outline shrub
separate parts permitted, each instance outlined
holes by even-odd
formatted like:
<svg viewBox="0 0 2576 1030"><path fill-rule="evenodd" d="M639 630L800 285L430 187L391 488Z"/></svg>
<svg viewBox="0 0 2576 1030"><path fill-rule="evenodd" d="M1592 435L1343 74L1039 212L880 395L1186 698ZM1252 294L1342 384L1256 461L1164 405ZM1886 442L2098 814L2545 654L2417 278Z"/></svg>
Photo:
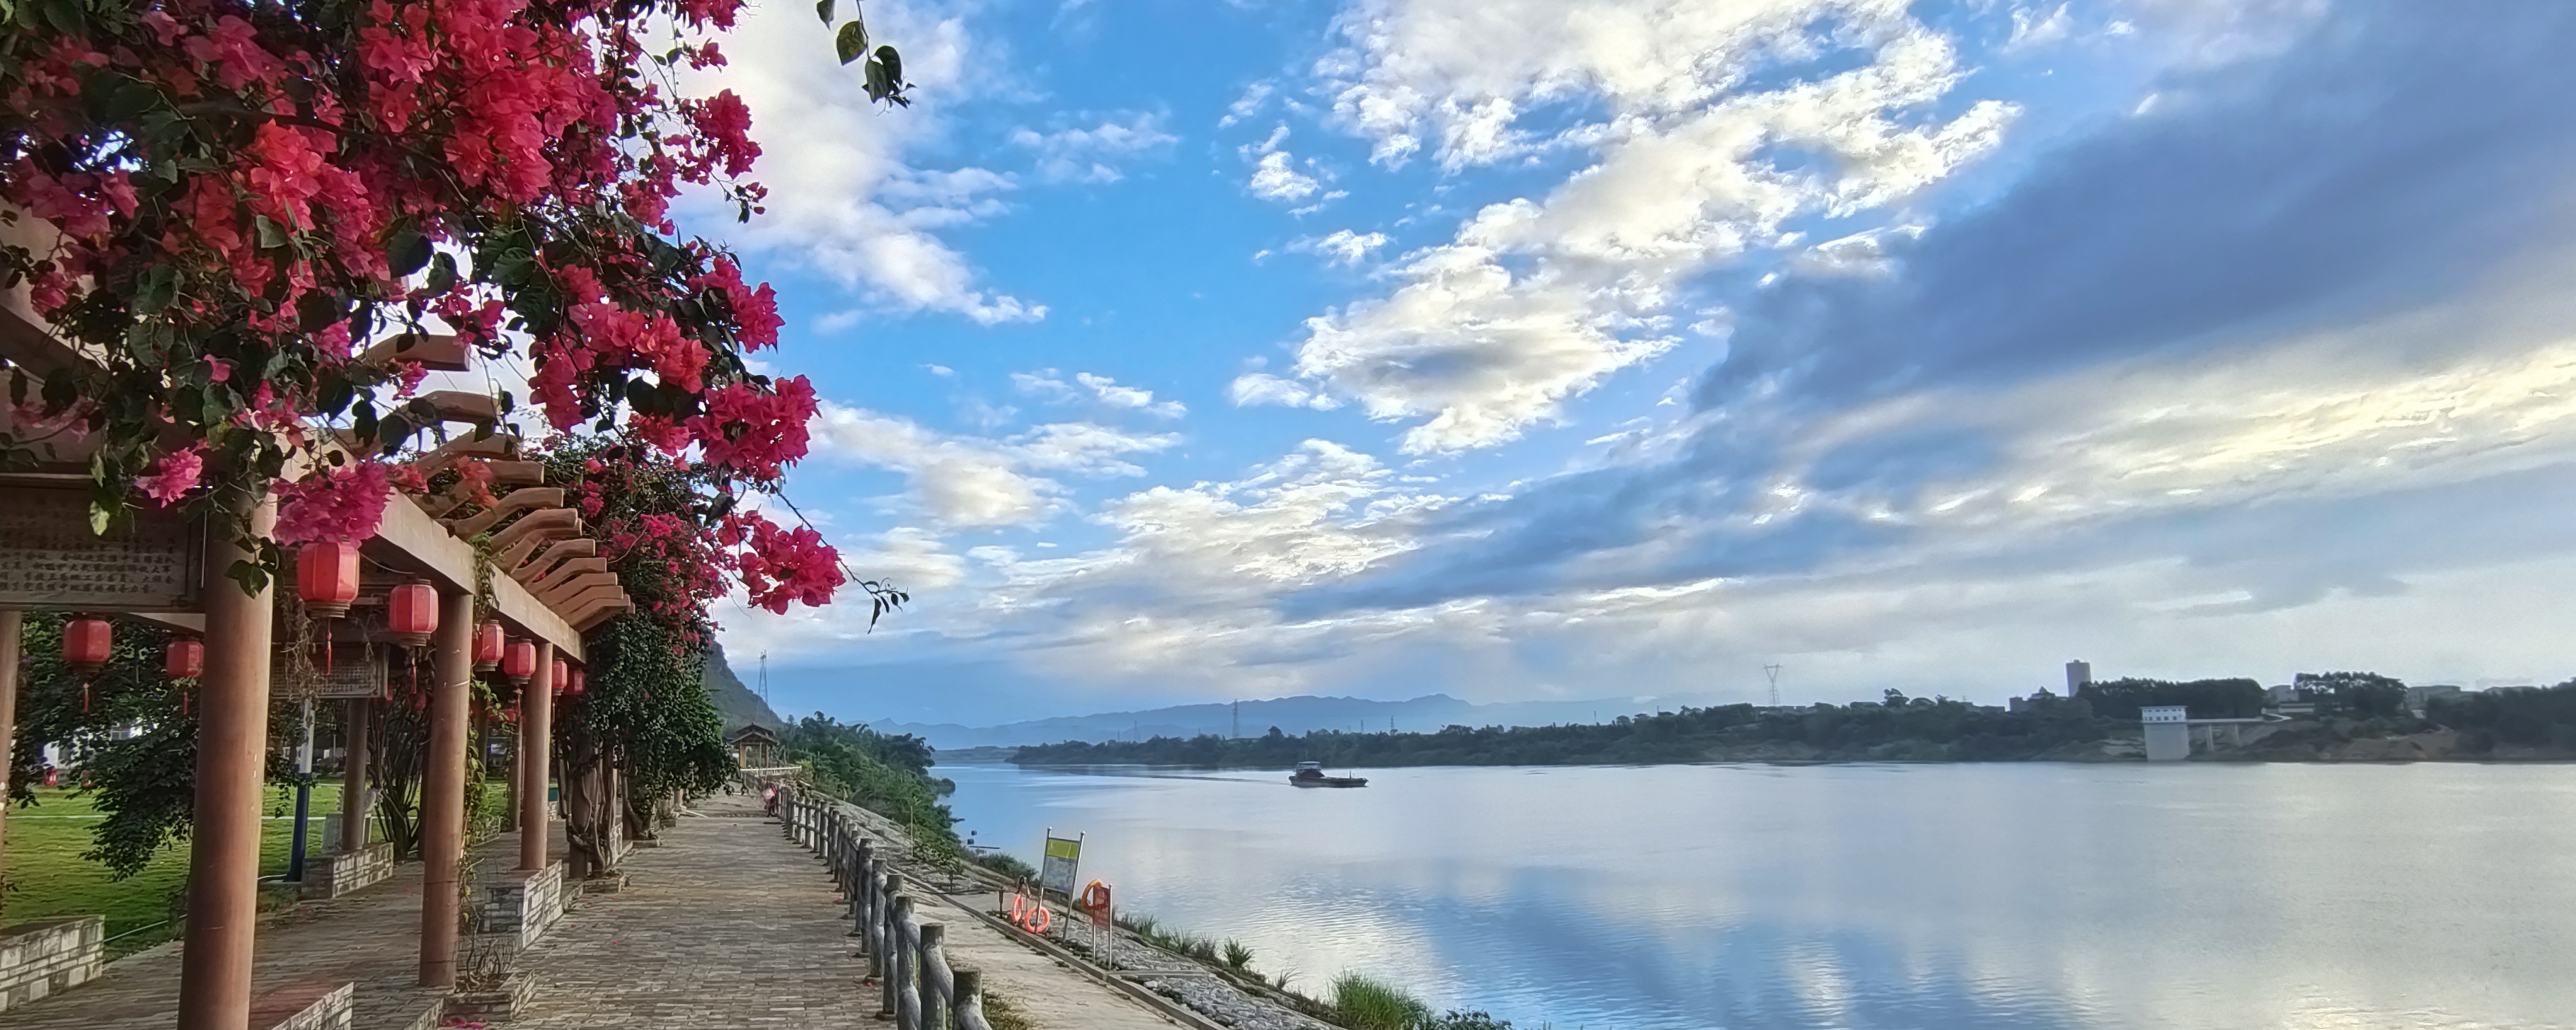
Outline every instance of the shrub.
<svg viewBox="0 0 2576 1030"><path fill-rule="evenodd" d="M1429 1006L1401 989L1358 973L1344 973L1333 982L1332 1019L1351 1030L1414 1030L1430 1018Z"/></svg>
<svg viewBox="0 0 2576 1030"><path fill-rule="evenodd" d="M994 851L974 854L971 860L977 865L1016 881L1036 881L1039 871L1008 853Z"/></svg>
<svg viewBox="0 0 2576 1030"><path fill-rule="evenodd" d="M1248 968L1253 956L1253 950L1236 940L1230 938L1224 941L1222 958L1224 966L1240 971Z"/></svg>

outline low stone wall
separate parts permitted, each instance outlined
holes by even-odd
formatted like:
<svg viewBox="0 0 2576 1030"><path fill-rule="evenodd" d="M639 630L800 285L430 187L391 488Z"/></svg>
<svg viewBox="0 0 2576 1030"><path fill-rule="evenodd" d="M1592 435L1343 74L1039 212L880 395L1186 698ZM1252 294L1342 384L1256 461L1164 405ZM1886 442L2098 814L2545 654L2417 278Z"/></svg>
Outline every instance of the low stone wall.
<svg viewBox="0 0 2576 1030"><path fill-rule="evenodd" d="M103 964L104 917L94 915L35 921L0 934L0 1011L26 1004L89 981L100 974Z"/></svg>
<svg viewBox="0 0 2576 1030"><path fill-rule="evenodd" d="M331 988L315 985L293 985L273 990L254 999L249 1026L256 1030L351 1030L354 1016L354 984L345 982Z"/></svg>
<svg viewBox="0 0 2576 1030"><path fill-rule="evenodd" d="M308 856L302 895L305 899L326 899L335 898L391 878L395 869L395 856L391 842L380 842L355 852L337 852L315 858Z"/></svg>
<svg viewBox="0 0 2576 1030"><path fill-rule="evenodd" d="M565 863L556 862L534 872L511 871L498 874L486 885L480 932L510 939L521 950L533 944L564 915L567 900L565 889Z"/></svg>

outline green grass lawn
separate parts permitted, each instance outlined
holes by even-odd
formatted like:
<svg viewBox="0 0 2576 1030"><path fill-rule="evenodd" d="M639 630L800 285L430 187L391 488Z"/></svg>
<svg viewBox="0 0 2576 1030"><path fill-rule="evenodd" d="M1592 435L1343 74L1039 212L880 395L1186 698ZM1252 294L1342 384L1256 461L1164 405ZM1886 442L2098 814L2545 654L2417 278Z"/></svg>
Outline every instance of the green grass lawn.
<svg viewBox="0 0 2576 1030"><path fill-rule="evenodd" d="M100 816L91 799L66 789L38 789L36 806L10 809L1 864L13 892L6 898L4 921L10 925L59 915L104 914L109 937L167 920L183 902L177 896L189 863L185 839L161 850L143 870L125 880L114 879L103 865L79 857L92 846L91 832ZM263 837L262 875L284 874L289 860L294 794L292 787L272 786L263 791ZM321 853L322 815L338 811L339 784L316 784L310 806L308 855ZM109 951L118 954L168 938L166 933L153 932L118 941Z"/></svg>
<svg viewBox="0 0 2576 1030"><path fill-rule="evenodd" d="M66 789L38 788L36 806L9 808L1 866L11 890L0 913L0 926L57 916L104 914L109 938L168 921L185 903L178 895L190 859L185 838L162 849L144 869L124 880L114 879L104 866L80 857L92 847L92 830L101 816L90 798ZM289 863L295 793L291 786L270 785L263 792L262 876L283 875ZM308 857L325 852L323 815L339 812L340 784L334 779L315 784L309 806ZM170 938L170 928L165 927L118 940L107 948L111 958ZM488 810L498 812L507 787L487 781Z"/></svg>

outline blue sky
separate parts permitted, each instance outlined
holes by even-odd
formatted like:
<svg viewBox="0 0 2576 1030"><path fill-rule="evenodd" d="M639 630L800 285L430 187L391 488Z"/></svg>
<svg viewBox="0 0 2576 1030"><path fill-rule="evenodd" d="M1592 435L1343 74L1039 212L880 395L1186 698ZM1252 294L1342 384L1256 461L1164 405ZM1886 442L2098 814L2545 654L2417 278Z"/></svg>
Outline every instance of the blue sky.
<svg viewBox="0 0 2576 1030"><path fill-rule="evenodd" d="M910 588L916 606L869 635L864 611L718 612L738 665L765 651L781 708L972 722L1293 692L1387 697L1756 699L1774 662L1789 700L1852 700L1892 687L1993 701L2050 683L2077 656L2109 675L2287 677L2298 670L2368 667L2421 682L2554 681L2576 670L2554 618L2576 535L2565 527L2576 358L2568 317L2571 14L2560 5L2367 2L1716 0L872 3L872 32L904 48L919 102L907 111L869 109L805 4L755 8L712 81L751 101L771 209L749 226L697 219L779 287L789 325L769 367L811 375L828 405L788 492L862 570Z"/></svg>

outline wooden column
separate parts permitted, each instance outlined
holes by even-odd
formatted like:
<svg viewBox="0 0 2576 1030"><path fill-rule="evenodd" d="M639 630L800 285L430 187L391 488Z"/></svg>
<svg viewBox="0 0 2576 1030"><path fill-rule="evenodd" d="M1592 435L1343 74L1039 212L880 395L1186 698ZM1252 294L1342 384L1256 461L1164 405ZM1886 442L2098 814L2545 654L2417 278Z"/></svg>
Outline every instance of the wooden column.
<svg viewBox="0 0 2576 1030"><path fill-rule="evenodd" d="M455 975L464 836L464 802L471 665L470 642L474 627L474 606L471 594L442 594L440 619L434 640L433 683L429 702L430 730L421 816L423 877L419 986L452 987Z"/></svg>
<svg viewBox="0 0 2576 1030"><path fill-rule="evenodd" d="M200 680L198 746L187 910L177 1025L181 1030L245 1030L249 1021L261 832L261 806L272 655L273 588L249 594L225 574L235 562L257 560L219 529L210 534L205 581L206 657ZM275 503L263 497L249 519L251 535L265 538L274 522Z"/></svg>
<svg viewBox="0 0 2576 1030"><path fill-rule="evenodd" d="M521 837L519 869L541 871L548 863L550 825L546 801L551 727L552 670L554 666L554 644L542 641L536 644L535 670L524 690L520 702L518 820Z"/></svg>
<svg viewBox="0 0 2576 1030"><path fill-rule="evenodd" d="M355 698L348 700L344 711L346 747L344 754L341 851L348 852L361 850L368 845L369 807L366 802L368 764L371 760L370 739L373 705L372 698Z"/></svg>
<svg viewBox="0 0 2576 1030"><path fill-rule="evenodd" d="M13 609L0 609L0 870L5 870L5 825L9 775L14 762L14 723L22 644L23 612Z"/></svg>

